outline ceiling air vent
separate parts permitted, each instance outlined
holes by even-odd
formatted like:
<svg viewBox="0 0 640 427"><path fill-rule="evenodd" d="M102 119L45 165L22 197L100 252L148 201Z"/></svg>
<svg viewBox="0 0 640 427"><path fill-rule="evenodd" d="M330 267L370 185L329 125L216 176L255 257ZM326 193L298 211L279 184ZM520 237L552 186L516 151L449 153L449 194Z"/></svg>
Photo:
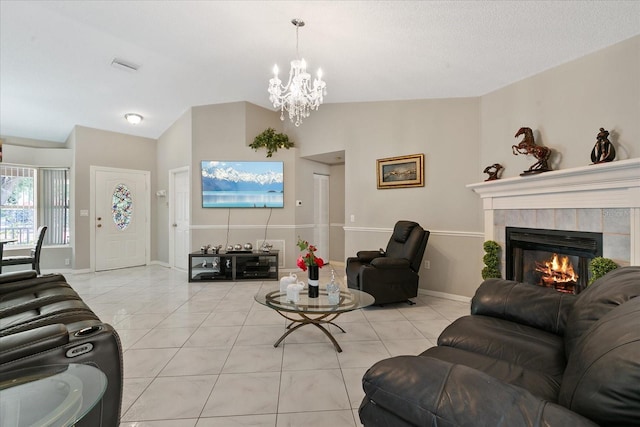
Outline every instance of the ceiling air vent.
<svg viewBox="0 0 640 427"><path fill-rule="evenodd" d="M111 63L111 66L118 69L130 72L135 72L138 70L139 66L135 64L116 58L114 58Z"/></svg>

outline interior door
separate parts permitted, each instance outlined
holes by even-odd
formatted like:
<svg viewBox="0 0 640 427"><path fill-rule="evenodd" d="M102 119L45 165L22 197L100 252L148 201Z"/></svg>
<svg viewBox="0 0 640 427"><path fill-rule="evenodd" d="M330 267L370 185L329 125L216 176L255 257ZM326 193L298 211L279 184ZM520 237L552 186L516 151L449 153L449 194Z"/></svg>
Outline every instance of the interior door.
<svg viewBox="0 0 640 427"><path fill-rule="evenodd" d="M148 238L147 234L148 190L146 184L146 172L142 171L138 172L110 170L95 170L95 270L98 271L137 266L146 264L146 243Z"/></svg>
<svg viewBox="0 0 640 427"><path fill-rule="evenodd" d="M188 255L190 251L190 237L189 233L190 221L190 205L189 172L188 167L170 171L170 179L171 185L169 197L170 199L170 211L171 215L170 220L171 227L170 232L170 246L171 256L170 263L173 267L186 270L188 269Z"/></svg>
<svg viewBox="0 0 640 427"><path fill-rule="evenodd" d="M314 174L314 241L318 249L316 255L322 258L325 262L329 262L329 175Z"/></svg>

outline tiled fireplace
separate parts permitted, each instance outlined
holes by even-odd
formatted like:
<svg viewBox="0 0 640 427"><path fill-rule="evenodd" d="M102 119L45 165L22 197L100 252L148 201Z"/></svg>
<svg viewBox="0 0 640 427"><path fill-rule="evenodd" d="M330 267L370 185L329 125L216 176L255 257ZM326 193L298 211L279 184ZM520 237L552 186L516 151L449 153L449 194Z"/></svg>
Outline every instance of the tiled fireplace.
<svg viewBox="0 0 640 427"><path fill-rule="evenodd" d="M577 231L540 229L536 228L506 227L505 264L505 278L518 281L553 288L560 292L577 294L586 288L590 278L588 268L590 260L598 256L602 256L602 233Z"/></svg>
<svg viewBox="0 0 640 427"><path fill-rule="evenodd" d="M506 264L506 229L511 227L555 231L557 236L565 236L572 232L584 232L600 234L602 238L602 256L612 259L621 265L640 265L640 159L629 159L614 162L555 171L524 177L516 177L467 185L480 196L483 200L485 240L495 240L502 248L502 265L503 277L507 277Z"/></svg>

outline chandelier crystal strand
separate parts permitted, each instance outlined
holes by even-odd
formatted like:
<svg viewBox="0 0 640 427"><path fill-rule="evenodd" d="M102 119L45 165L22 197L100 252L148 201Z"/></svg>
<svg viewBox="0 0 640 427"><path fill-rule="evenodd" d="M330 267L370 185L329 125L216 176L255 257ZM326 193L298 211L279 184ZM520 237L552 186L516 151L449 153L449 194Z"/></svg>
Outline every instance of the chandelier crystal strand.
<svg viewBox="0 0 640 427"><path fill-rule="evenodd" d="M298 48L299 44L298 29L306 24L298 18L291 21L296 28L296 59L291 61L288 83L284 86L278 76L279 71L277 65L274 66L274 77L269 80L269 86L268 91L270 95L269 99L273 106L281 111L281 120L284 120L285 111L287 111L290 119L297 127L302 123L302 119L309 117L311 110L317 110L319 106L323 103L323 97L326 93L326 84L322 79L322 72L318 69L317 78L313 80L312 86L310 74L306 70L306 61L300 57Z"/></svg>

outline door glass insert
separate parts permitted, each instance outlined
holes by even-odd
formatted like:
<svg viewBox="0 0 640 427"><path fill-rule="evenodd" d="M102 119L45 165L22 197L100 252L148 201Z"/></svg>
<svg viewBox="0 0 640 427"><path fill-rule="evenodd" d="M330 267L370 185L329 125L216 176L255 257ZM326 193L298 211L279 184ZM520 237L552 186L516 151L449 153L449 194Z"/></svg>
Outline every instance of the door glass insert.
<svg viewBox="0 0 640 427"><path fill-rule="evenodd" d="M118 184L115 188L112 197L112 214L114 223L119 230L124 230L129 226L133 212L133 203L131 191L125 184Z"/></svg>

